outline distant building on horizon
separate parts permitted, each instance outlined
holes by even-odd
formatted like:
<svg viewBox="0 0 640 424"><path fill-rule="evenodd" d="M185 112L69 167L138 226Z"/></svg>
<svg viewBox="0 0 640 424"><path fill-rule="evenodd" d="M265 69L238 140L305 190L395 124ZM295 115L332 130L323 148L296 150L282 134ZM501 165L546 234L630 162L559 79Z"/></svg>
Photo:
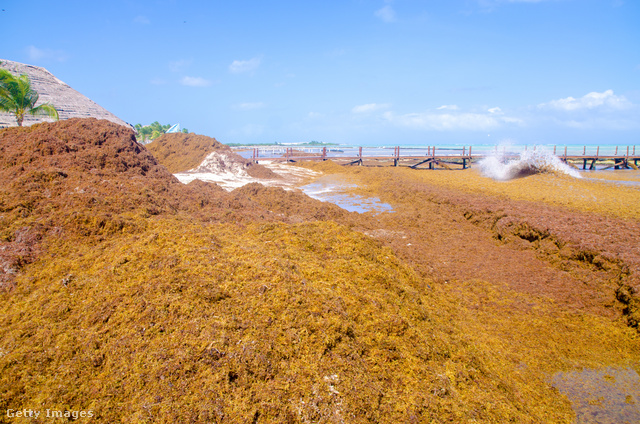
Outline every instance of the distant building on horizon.
<svg viewBox="0 0 640 424"><path fill-rule="evenodd" d="M179 133L181 132L181 128L179 123L177 123L169 128L166 132L167 133Z"/></svg>
<svg viewBox="0 0 640 424"><path fill-rule="evenodd" d="M58 112L60 120L91 117L108 120L117 124L129 127L133 127L57 78L44 68L3 59L0 59L0 67L6 69L15 75L27 74L32 86L39 94L39 99L36 105L49 102L55 107ZM0 112L0 128L17 126L15 115L7 113ZM22 125L27 126L42 122L53 122L52 118L26 114Z"/></svg>

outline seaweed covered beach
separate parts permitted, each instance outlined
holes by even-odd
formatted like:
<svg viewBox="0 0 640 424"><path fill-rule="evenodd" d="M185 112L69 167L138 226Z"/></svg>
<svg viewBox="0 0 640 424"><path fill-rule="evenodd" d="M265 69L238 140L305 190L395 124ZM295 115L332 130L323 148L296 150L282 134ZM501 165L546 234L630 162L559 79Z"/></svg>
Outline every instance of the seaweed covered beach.
<svg viewBox="0 0 640 424"><path fill-rule="evenodd" d="M66 422L43 417L48 410L77 413L79 422L310 423L420 423L471 422L504 423L637 422L640 415L639 385L640 187L543 172L501 183L485 177L476 169L444 171L339 166L330 162L296 164L309 171L295 183L302 186L323 175L344 183L344 193L378 199L392 209L358 213L311 198L300 191L254 183L230 190L196 179L184 185L172 174L197 169L212 154L208 171L223 165L271 182L280 178L271 170L236 159L233 166L218 156L229 153L212 139L182 140L199 153L188 159L172 140L142 147L130 129L92 118L0 130L0 409L40 411L42 415L21 420L2 414L0 422Z"/></svg>

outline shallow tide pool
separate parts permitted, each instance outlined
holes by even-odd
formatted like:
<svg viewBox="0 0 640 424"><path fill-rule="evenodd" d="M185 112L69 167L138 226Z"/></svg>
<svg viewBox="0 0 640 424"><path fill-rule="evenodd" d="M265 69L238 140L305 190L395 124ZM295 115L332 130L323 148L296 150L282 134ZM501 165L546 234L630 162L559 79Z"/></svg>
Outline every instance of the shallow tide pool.
<svg viewBox="0 0 640 424"><path fill-rule="evenodd" d="M392 206L386 203L381 202L379 198L373 197L366 197L350 193L348 191L357 187L357 185L346 183L333 176L322 177L310 184L298 187L307 195L318 200L333 203L346 210L359 213L372 212L376 213L389 212L393 212Z"/></svg>
<svg viewBox="0 0 640 424"><path fill-rule="evenodd" d="M599 370L589 369L554 374L551 381L553 386L568 397L576 414L576 424L590 423L607 424L640 423L640 376L632 368L623 368L607 367Z"/></svg>

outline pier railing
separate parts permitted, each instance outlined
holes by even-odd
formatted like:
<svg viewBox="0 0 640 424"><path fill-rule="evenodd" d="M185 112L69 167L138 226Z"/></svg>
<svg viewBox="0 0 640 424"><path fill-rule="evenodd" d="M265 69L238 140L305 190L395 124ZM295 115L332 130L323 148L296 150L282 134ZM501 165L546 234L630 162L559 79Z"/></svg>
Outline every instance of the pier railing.
<svg viewBox="0 0 640 424"><path fill-rule="evenodd" d="M497 147L479 152L474 152L473 146L464 146L460 148L440 148L436 146L429 146L422 148L412 148L397 146L390 148L361 147L340 149L323 147L319 148L291 147L255 148L244 150L244 156L256 163L263 161L280 162L319 161L332 160L344 165L385 166L408 166L414 168L422 167L430 169L460 166L464 169L470 167L473 162L493 154L497 154L506 160L519 157L519 153L509 152L504 147L501 152ZM596 164L601 163L617 169L638 169L638 163L640 159L640 152L636 153L636 146L615 147L615 151L611 154L612 146L608 146L607 153L599 145L594 148L572 146L570 153L567 145L560 149L554 146L553 154L569 165L577 168L581 164L583 169L596 169Z"/></svg>

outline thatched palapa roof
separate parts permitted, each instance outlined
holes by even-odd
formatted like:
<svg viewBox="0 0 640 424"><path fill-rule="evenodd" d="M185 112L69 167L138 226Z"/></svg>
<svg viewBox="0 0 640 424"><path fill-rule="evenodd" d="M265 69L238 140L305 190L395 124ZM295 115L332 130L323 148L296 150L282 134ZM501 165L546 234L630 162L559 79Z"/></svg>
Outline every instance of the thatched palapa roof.
<svg viewBox="0 0 640 424"><path fill-rule="evenodd" d="M32 86L39 94L39 99L37 105L48 102L52 104L58 111L60 120L72 118L80 118L93 117L99 119L105 119L118 124L130 127L131 125L127 123L66 84L57 78L44 68L16 62L0 59L0 67L8 70L15 75L25 74L29 76ZM0 128L17 125L15 116L11 114L0 112ZM28 125L53 120L45 116L34 116L26 114L23 125Z"/></svg>

